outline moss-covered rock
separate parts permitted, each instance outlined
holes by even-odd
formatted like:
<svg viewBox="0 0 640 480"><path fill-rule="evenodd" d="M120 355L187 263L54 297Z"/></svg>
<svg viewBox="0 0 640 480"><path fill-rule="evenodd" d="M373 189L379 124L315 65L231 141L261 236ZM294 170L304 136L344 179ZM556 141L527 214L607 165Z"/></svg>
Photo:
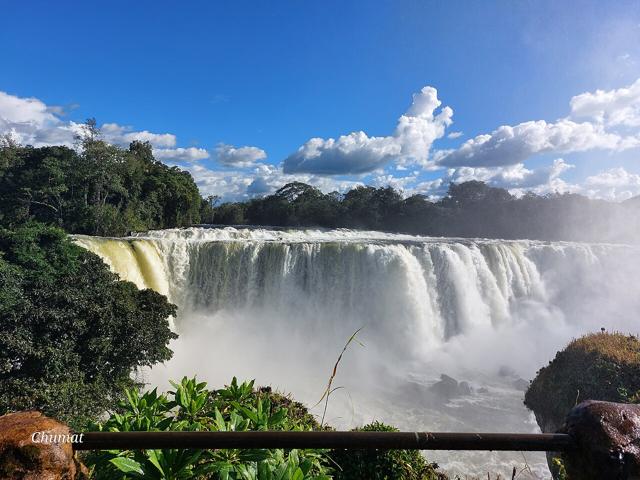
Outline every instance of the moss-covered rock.
<svg viewBox="0 0 640 480"><path fill-rule="evenodd" d="M573 341L552 360L547 367L540 369L526 392L524 404L534 412L538 424L543 432L555 432L561 428L569 411L580 402L587 400L600 400L627 403L637 403L640 390L640 342L637 337L618 333L607 333L603 332L587 335ZM556 479L559 475L555 454L548 454L550 468Z"/></svg>
<svg viewBox="0 0 640 480"><path fill-rule="evenodd" d="M561 427L568 412L577 404L585 400L601 400L628 403L636 403L640 389L640 342L637 337L618 333L599 333L587 335L572 341L564 350L560 351L548 365L540 370L527 391L525 397L525 405L534 412L541 428L544 432L554 431Z"/></svg>

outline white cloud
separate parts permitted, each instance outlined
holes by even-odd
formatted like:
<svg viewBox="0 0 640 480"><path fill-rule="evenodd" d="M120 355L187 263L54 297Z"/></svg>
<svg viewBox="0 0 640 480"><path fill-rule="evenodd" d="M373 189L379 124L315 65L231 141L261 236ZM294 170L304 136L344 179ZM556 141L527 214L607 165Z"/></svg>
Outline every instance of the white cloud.
<svg viewBox="0 0 640 480"><path fill-rule="evenodd" d="M105 123L100 128L105 141L114 144L127 145L135 140L143 142L148 142L154 147L174 147L176 144L176 136L168 133L158 134L147 131L134 131L129 127L119 125L115 123Z"/></svg>
<svg viewBox="0 0 640 480"><path fill-rule="evenodd" d="M588 177L585 181L582 187L582 193L591 197L612 200L624 200L640 194L640 175L631 173L620 167L603 171Z"/></svg>
<svg viewBox="0 0 640 480"><path fill-rule="evenodd" d="M388 162L399 155L402 147L390 137L368 137L364 132L360 131L341 136L337 140L332 138L327 139L313 138L308 141L295 153L287 158L284 163L284 171L288 173L304 172L329 175L336 174L355 174L368 172Z"/></svg>
<svg viewBox="0 0 640 480"><path fill-rule="evenodd" d="M570 101L571 116L549 123L543 120L524 122L514 126L505 125L498 128L489 134L479 135L467 141L456 150L437 152L436 157L440 165L456 167L464 166L485 167L512 165L520 163L536 154L581 152L597 149L616 152L640 146L640 136L638 132L621 131L618 127L640 127L640 79L629 87L608 91L599 90L574 96Z"/></svg>
<svg viewBox="0 0 640 480"><path fill-rule="evenodd" d="M39 146L54 144L71 146L74 142L75 135L80 132L81 126L73 122L63 122L55 115L54 111L43 102L35 98L22 98L0 91L0 134L8 134L18 143Z"/></svg>
<svg viewBox="0 0 640 480"><path fill-rule="evenodd" d="M506 167L497 167L491 168L479 167L475 168L471 167L463 167L449 171L448 176L454 183L461 183L466 181L475 180L483 181L492 186L501 188L512 189L525 189L549 185L552 181L557 179L564 172L574 167L568 164L562 159L555 159L552 165L533 169L526 168L524 164L518 164Z"/></svg>
<svg viewBox="0 0 640 480"><path fill-rule="evenodd" d="M411 191L424 194L434 199L445 195L450 183L461 183L469 181L482 181L493 187L504 188L517 195L530 191L541 194L558 191L564 192L569 188L568 184L560 178L562 174L575 166L566 163L563 159L556 159L551 165L530 169L521 163L515 165L495 167L469 167L449 168L443 177L416 185Z"/></svg>
<svg viewBox="0 0 640 480"><path fill-rule="evenodd" d="M437 97L437 89L425 86L419 93L413 95L413 102L407 112L400 117L393 135L380 137L370 137L364 131L353 132L335 139L312 138L284 161L284 173L312 173L326 175L359 174L370 172L392 161L399 161L403 163L423 163L427 161L430 148L433 142L444 135L446 127L452 123L453 112L448 106L435 113L441 104Z"/></svg>
<svg viewBox="0 0 640 480"><path fill-rule="evenodd" d="M600 123L610 126L621 126L636 127L640 126L640 79L628 87L621 88L607 91L602 90L598 90L581 94L573 97L570 103L572 116L579 118L591 118Z"/></svg>
<svg viewBox="0 0 640 480"><path fill-rule="evenodd" d="M247 199L246 190L254 179L246 172L242 171L217 171L209 169L198 163L180 167L189 172L190 172L199 188L202 195L218 195L226 201Z"/></svg>
<svg viewBox="0 0 640 480"><path fill-rule="evenodd" d="M366 183L370 183L374 186L379 187L385 187L390 186L399 191L404 192L411 190L410 185L414 183L417 179L417 175L415 174L403 177L396 177L391 174L381 174L372 178L372 181Z"/></svg>
<svg viewBox="0 0 640 480"><path fill-rule="evenodd" d="M0 117L7 122L17 124L31 124L40 126L50 124L55 124L60 121L43 102L35 98L22 98L8 94L0 91Z"/></svg>
<svg viewBox="0 0 640 480"><path fill-rule="evenodd" d="M554 123L548 123L543 120L524 122L515 126L501 126L490 134L479 135L465 142L461 147L449 153L445 152L439 159L439 165L453 167L468 166L491 167L518 164L535 154L579 152L595 149L614 150L622 150L640 145L638 138L623 137L615 133L606 132L602 126L588 122L578 123L568 119L562 119Z"/></svg>
<svg viewBox="0 0 640 480"><path fill-rule="evenodd" d="M265 151L257 147L250 146L237 147L222 143L217 145L215 151L217 161L223 165L228 166L232 166L242 168L250 167L256 164L256 162L266 159L267 155Z"/></svg>
<svg viewBox="0 0 640 480"><path fill-rule="evenodd" d="M640 175L616 167L588 177L582 184L571 184L560 178L571 166L559 158L547 166L532 168L524 163L530 156L542 153L576 152L594 149L619 151L640 145L638 111L640 80L627 88L576 95L571 101L571 116L551 123L540 121L500 127L487 135L480 135L463 143L460 148L429 155L432 143L446 134L445 130L452 122L452 109L442 108L435 89L427 86L414 96L412 105L399 119L393 133L389 136L371 137L363 132L355 132L333 139L311 139L281 165L265 164L266 152L258 147L218 144L213 154L202 148L177 146L176 136L170 133L155 133L145 130L139 131L114 123L107 123L101 127L106 141L124 146L133 140L148 141L153 145L155 158L188 170L195 178L203 194L217 194L228 200L244 200L256 196L272 193L286 183L300 181L316 186L325 192L336 191L344 192L364 183L380 186L390 185L408 194L421 193L436 198L445 194L450 182L480 180L518 194L531 190L537 193L572 191L593 197L620 200L640 194ZM23 98L0 92L0 134L8 133L18 142L35 146L54 145L73 146L77 135L82 131L82 125L62 118L65 110L47 105L37 98ZM443 177L420 182L420 175L435 168L441 169ZM212 156L226 169L211 169L199 162ZM459 138L462 132L451 132L449 138ZM339 174L352 174L349 179L335 178ZM385 164L395 162L384 169Z"/></svg>
<svg viewBox="0 0 640 480"><path fill-rule="evenodd" d="M193 162L209 158L210 156L209 152L205 149L193 147L184 148L178 147L180 148L166 149L153 149L154 157L160 160L170 160L184 162Z"/></svg>
<svg viewBox="0 0 640 480"><path fill-rule="evenodd" d="M590 186L607 187L625 187L629 186L640 187L640 175L629 173L623 167L618 167L603 171L586 179L585 184L588 188Z"/></svg>
<svg viewBox="0 0 640 480"><path fill-rule="evenodd" d="M250 169L224 170L215 170L207 168L200 164L192 164L181 167L192 174L203 195L215 194L221 196L224 201L241 201L257 196L261 196L272 193L284 185L294 181L300 181L314 186L326 193L333 191L344 192L362 183L357 181L343 180L338 180L328 177L306 174L299 174L291 175L283 173L280 166L268 164L258 164Z"/></svg>
<svg viewBox="0 0 640 480"><path fill-rule="evenodd" d="M459 131L454 131L456 132L452 132L447 135L447 138L452 139L456 139L462 136L463 136L463 132Z"/></svg>
<svg viewBox="0 0 640 480"><path fill-rule="evenodd" d="M25 145L29 144L37 147L51 145L65 145L70 147L74 145L76 137L82 133L83 125L72 121L63 120L64 110L56 106L49 106L37 98L25 98L16 96L0 91L0 134L9 134L18 142ZM121 145L127 145L134 140L149 141L155 148L174 147L176 143L175 135L168 133L159 134L146 131L135 131L131 128L112 123L106 123L100 127L106 142Z"/></svg>
<svg viewBox="0 0 640 480"><path fill-rule="evenodd" d="M256 177L248 187L246 191L248 195L253 196L253 195L260 196L273 192L273 187L267 183L267 181L262 177Z"/></svg>

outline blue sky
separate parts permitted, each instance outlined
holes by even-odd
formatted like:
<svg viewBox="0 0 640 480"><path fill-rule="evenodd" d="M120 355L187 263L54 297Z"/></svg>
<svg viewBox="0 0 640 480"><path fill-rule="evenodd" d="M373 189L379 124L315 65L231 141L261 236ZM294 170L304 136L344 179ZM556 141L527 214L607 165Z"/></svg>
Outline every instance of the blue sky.
<svg viewBox="0 0 640 480"><path fill-rule="evenodd" d="M91 116L104 126L106 140L124 144L134 138L151 140L161 160L190 170L204 192L235 200L266 193L293 179L306 181L326 190L343 190L359 183L396 186L408 194L442 195L450 181L477 179L515 191L570 191L620 200L640 193L640 14L639 2L465 1L296 1L172 2L114 1L99 5L85 2L10 2L3 6L3 27L0 31L0 131L32 144L69 143L78 123Z"/></svg>

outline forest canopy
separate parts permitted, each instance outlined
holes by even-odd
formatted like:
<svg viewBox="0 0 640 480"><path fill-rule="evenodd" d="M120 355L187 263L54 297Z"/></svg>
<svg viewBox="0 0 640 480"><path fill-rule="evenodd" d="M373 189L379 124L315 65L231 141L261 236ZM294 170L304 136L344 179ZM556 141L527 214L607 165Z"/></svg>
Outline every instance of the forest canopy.
<svg viewBox="0 0 640 480"><path fill-rule="evenodd" d="M203 199L192 176L178 167L170 167L155 159L150 143L135 141L126 148L109 144L102 140L94 121L88 121L76 148L53 146L37 148L12 144L8 139L0 143L0 224L10 228L32 220L64 228L67 232L106 236L122 236L132 231L184 227L201 224L242 225L263 225L289 227L353 228L436 236L620 242L638 242L640 229L640 196L618 203L591 199L575 193L515 196L505 189L492 187L478 180L449 185L448 193L438 201L419 194L408 196L391 187L358 186L345 193L334 192L324 193L317 188L301 182L288 183L272 194L243 201L218 204L219 197L212 195Z"/></svg>
<svg viewBox="0 0 640 480"><path fill-rule="evenodd" d="M130 231L189 226L200 222L201 198L197 187L190 174L175 167L167 166L153 158L151 145L147 142L134 141L126 149L103 142L93 123L88 123L85 136L79 140L79 149L73 149L63 146L40 147L20 146L6 142L0 149L0 223L10 227L31 220L35 220L61 227L69 232L93 235L121 236Z"/></svg>
<svg viewBox="0 0 640 480"><path fill-rule="evenodd" d="M638 242L640 229L640 202L638 196L620 204L594 199L575 194L554 194L543 196L530 193L518 198L504 189L491 187L480 181L470 181L458 184L451 184L445 197L437 201L431 201L423 195L413 195L405 198L400 192L390 187L359 186L343 194L336 192L324 194L315 187L299 182L287 184L273 194L241 203L226 203L215 207L208 221L215 224L237 224L367 229L434 236L500 238L509 239L570 240L583 241Z"/></svg>

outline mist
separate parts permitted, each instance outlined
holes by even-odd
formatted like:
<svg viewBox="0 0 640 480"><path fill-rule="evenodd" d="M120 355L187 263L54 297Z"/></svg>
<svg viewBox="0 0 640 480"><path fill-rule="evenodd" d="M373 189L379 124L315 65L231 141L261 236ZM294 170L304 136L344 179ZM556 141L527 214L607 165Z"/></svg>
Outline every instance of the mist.
<svg viewBox="0 0 640 480"><path fill-rule="evenodd" d="M555 242L443 239L343 230L284 231L224 228L161 231L126 239L77 238L80 243L102 256L117 272L144 287L154 285L165 288L180 310L174 326L181 337L172 344L174 359L143 373L148 384L169 389L168 380L196 375L215 388L230 382L233 376L274 387L313 407L320 400L334 364L347 339L360 327L356 342L351 343L340 364L334 386L341 386L329 400L326 423L346 430L378 419L407 430L538 432L533 415L521 404L527 383L571 338L602 329L635 333L640 302L640 246ZM461 473L510 472L513 465L523 466L522 455L510 453L428 452L428 458L438 460L448 471ZM543 454L527 454L525 459L538 478L547 473ZM454 378L457 386L448 386L440 379L442 374ZM321 417L323 404L311 410Z"/></svg>

